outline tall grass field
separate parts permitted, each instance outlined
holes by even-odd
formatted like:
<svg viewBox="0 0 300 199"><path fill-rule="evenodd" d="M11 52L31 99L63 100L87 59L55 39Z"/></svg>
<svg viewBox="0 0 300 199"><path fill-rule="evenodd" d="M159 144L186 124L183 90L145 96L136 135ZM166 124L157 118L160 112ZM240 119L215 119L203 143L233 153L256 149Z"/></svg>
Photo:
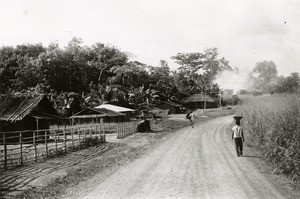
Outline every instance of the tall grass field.
<svg viewBox="0 0 300 199"><path fill-rule="evenodd" d="M237 113L243 116L242 124L245 130L245 137L251 144L253 146L260 150L262 154L275 168L274 173L282 173L290 175L294 181L300 181L300 98L296 95L270 95L268 96L262 96L242 98L242 104Z"/></svg>

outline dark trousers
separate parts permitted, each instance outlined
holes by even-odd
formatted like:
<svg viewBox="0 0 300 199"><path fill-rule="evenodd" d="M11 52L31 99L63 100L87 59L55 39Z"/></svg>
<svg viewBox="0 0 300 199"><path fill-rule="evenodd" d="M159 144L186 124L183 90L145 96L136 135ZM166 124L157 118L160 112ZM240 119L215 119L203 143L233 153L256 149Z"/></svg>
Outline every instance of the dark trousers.
<svg viewBox="0 0 300 199"><path fill-rule="evenodd" d="M242 138L234 138L236 151L238 156L243 155L243 143Z"/></svg>

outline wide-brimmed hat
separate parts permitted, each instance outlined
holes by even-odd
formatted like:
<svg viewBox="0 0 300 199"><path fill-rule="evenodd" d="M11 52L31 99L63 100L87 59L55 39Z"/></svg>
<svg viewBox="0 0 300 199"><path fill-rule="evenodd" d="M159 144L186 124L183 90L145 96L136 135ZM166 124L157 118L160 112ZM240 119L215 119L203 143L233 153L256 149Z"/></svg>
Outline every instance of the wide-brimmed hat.
<svg viewBox="0 0 300 199"><path fill-rule="evenodd" d="M236 120L241 120L243 117L244 116L236 115L232 117Z"/></svg>

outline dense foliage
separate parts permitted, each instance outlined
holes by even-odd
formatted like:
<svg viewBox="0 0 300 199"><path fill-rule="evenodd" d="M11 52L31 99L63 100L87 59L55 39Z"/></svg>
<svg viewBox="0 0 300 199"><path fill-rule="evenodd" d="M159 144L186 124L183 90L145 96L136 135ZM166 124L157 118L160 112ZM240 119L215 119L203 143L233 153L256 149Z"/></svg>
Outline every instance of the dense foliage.
<svg viewBox="0 0 300 199"><path fill-rule="evenodd" d="M0 48L0 93L28 93L35 92L48 94L54 102L56 107L61 110L68 105L68 98L77 98L81 106L93 106L101 103L108 102L118 104L125 106L136 106L140 104L151 103L156 100L179 100L191 94L202 92L216 97L219 90L217 85L212 83L215 75L220 71L230 68L227 61L223 58L219 59L217 48L207 49L202 53L196 53L178 54L172 58L182 67L177 71L171 71L166 61L162 60L159 67L150 66L136 61L129 61L129 55L115 47L97 43L91 46L83 46L81 39L73 38L66 47L62 48L57 44L53 43L46 47L39 44L33 45L29 44L17 45L16 47L6 46Z"/></svg>
<svg viewBox="0 0 300 199"><path fill-rule="evenodd" d="M255 97L244 99L244 103L239 113L243 115L242 125L244 126L246 137L251 144L259 148L259 149L266 159L276 167L273 173L283 173L291 175L294 180L300 180L300 108L299 97L295 95L273 95L271 96L267 96Z"/></svg>
<svg viewBox="0 0 300 199"><path fill-rule="evenodd" d="M252 71L253 75L252 79L254 82L254 87L261 90L266 93L292 93L299 92L300 90L300 79L299 74L298 72L294 72L290 74L291 75L285 77L283 76L278 76L277 71L276 65L274 62L270 61L264 61L262 62L258 62Z"/></svg>
<svg viewBox="0 0 300 199"><path fill-rule="evenodd" d="M70 114L84 106L92 107L101 103L107 102L134 108L153 103L158 100L172 100L177 101L196 93L203 93L217 98L220 91L219 86L214 81L217 74L223 71L233 71L225 57L220 59L216 48L207 48L203 52L187 53L179 53L171 58L180 66L176 71L171 71L166 61L162 60L157 68L135 61L130 61L130 54L120 51L117 47L96 43L90 46L84 46L80 38L73 38L66 47L62 48L55 42L46 47L41 44L26 44L13 46L5 46L0 48L0 93L43 93L48 94L58 110L66 114L66 106L71 107ZM258 63L254 69L252 78L255 83L255 87L266 92L296 92L299 88L299 73L293 73L287 77L278 77L275 63L265 61Z"/></svg>

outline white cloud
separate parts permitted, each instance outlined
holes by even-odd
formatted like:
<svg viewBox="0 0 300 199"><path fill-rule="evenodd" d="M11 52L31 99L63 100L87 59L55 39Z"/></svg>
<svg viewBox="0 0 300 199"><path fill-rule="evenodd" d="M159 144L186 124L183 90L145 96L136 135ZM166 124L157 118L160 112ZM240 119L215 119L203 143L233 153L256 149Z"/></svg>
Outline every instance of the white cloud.
<svg viewBox="0 0 300 199"><path fill-rule="evenodd" d="M45 44L56 41L64 45L74 36L81 37L86 44L97 42L110 43L118 46L123 50L133 53L139 61L156 66L161 58L169 61L171 66L175 66L170 57L180 52L189 52L202 51L207 47L217 47L220 52L220 56L224 56L235 67L245 68L254 67L255 63L264 60L272 60L277 64L278 70L281 74L287 74L294 71L299 71L300 57L298 56L300 52L299 38L300 30L299 22L300 18L300 4L295 0L267 0L263 1L257 0L175 0L109 0L25 0L21 1L15 0L0 0L0 45L13 45L23 43L34 43L41 42Z"/></svg>

